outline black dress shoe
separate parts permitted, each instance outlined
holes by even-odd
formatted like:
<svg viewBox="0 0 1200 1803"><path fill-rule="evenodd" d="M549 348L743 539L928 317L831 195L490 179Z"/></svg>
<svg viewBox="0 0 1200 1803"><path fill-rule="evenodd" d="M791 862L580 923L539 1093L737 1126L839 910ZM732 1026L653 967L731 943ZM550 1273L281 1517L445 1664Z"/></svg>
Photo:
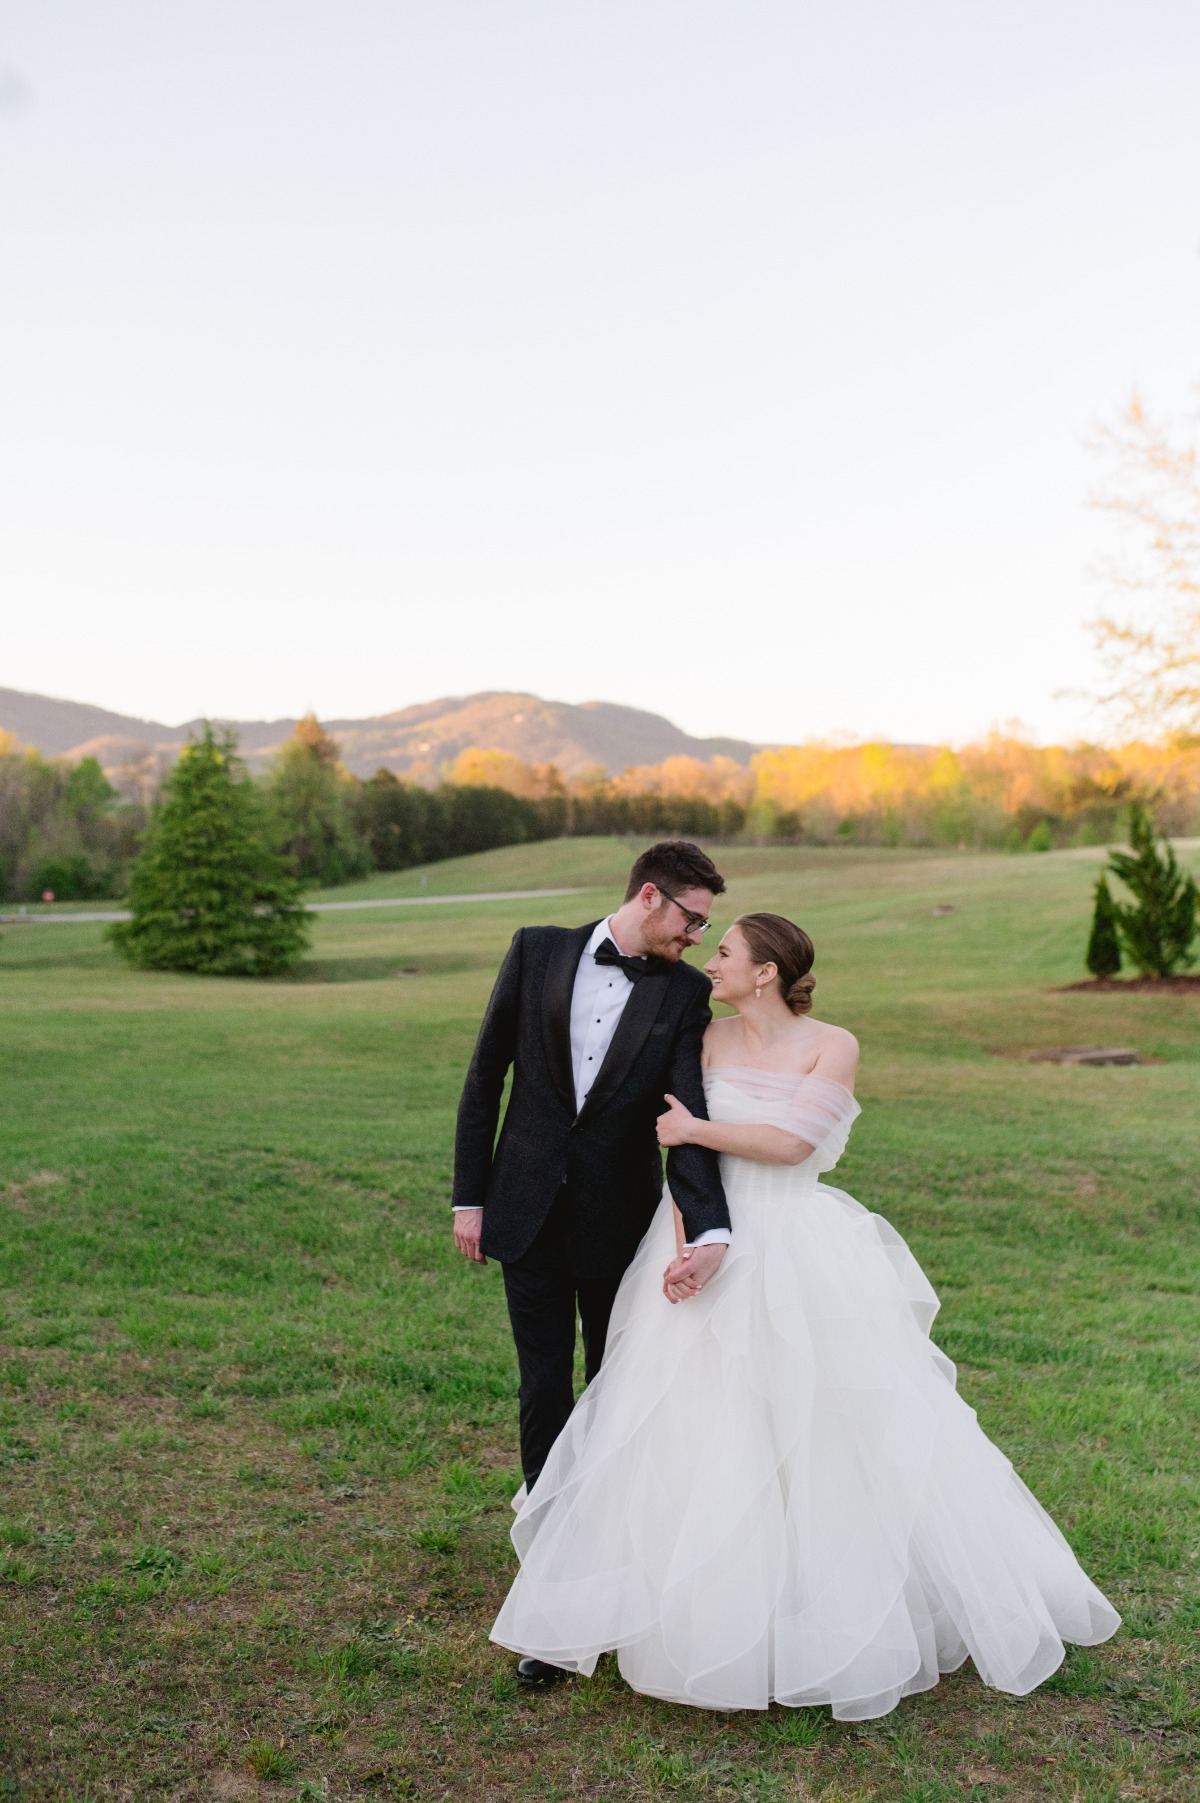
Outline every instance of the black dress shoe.
<svg viewBox="0 0 1200 1803"><path fill-rule="evenodd" d="M526 1656L519 1660L516 1669L516 1676L518 1683L527 1688L546 1688L565 1678L569 1674L563 1669L533 1657Z"/></svg>

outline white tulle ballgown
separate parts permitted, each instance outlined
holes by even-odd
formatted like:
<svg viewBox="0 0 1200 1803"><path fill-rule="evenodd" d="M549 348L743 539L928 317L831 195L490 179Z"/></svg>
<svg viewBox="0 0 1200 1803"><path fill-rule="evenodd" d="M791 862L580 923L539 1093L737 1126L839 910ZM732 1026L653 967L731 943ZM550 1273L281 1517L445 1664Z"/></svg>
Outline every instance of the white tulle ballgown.
<svg viewBox="0 0 1200 1803"><path fill-rule="evenodd" d="M826 1081L723 1066L705 1073L712 1119L778 1124L817 1146L801 1166L780 1166L721 1156L734 1240L717 1276L697 1298L672 1306L661 1294L661 1274L675 1252L671 1202L665 1197L619 1290L600 1373L584 1394L512 1528L521 1568L491 1633L500 1645L585 1674L615 1648L622 1675L638 1692L717 1710L828 1704L839 1719L875 1718L971 1657L985 1683L1020 1696L1057 1668L1067 1642L1095 1645L1115 1633L1120 1617L1083 1572L1062 1535L955 1391L955 1368L928 1338L938 1299L898 1233L846 1194L817 1181L837 1160L859 1108L847 1090Z"/></svg>

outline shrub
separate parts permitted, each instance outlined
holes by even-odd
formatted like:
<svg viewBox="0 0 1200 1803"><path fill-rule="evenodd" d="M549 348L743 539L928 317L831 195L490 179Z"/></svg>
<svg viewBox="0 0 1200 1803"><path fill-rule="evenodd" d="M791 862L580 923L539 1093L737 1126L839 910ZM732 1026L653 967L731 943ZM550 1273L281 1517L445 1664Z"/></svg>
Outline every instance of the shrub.
<svg viewBox="0 0 1200 1803"><path fill-rule="evenodd" d="M109 930L116 945L132 964L142 967L219 974L271 975L293 966L307 943L309 917L299 905L297 886L271 842L271 828L256 791L245 776L231 735L217 740L207 722L201 738L187 745L165 785L164 798L134 865L128 890L133 919Z"/></svg>
<svg viewBox="0 0 1200 1803"><path fill-rule="evenodd" d="M1102 872L1096 884L1094 914L1086 954L1086 967L1096 978L1107 979L1120 972L1122 962L1118 931L1117 912L1107 883L1106 874Z"/></svg>
<svg viewBox="0 0 1200 1803"><path fill-rule="evenodd" d="M1130 853L1111 851L1108 866L1135 898L1131 903L1113 902L1121 947L1141 974L1164 978L1195 962L1191 949L1197 933L1197 888L1193 876L1179 869L1172 847L1165 839L1160 852L1152 819L1147 810L1135 802L1130 809Z"/></svg>
<svg viewBox="0 0 1200 1803"><path fill-rule="evenodd" d="M35 867L30 883L31 892L37 898L49 889L57 900L85 900L104 893L107 884L104 876L93 872L87 858L81 854L48 858Z"/></svg>
<svg viewBox="0 0 1200 1803"><path fill-rule="evenodd" d="M1050 851L1053 847L1053 838L1049 823L1043 820L1036 825L1029 834L1025 844L1027 850L1035 852L1043 852Z"/></svg>

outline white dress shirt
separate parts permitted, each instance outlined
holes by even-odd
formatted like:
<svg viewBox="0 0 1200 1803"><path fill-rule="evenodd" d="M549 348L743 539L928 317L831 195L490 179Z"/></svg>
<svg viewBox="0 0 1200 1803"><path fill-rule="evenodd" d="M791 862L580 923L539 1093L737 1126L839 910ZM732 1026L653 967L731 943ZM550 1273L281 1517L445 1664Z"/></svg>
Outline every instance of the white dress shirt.
<svg viewBox="0 0 1200 1803"><path fill-rule="evenodd" d="M597 965L594 952L607 937L623 952L613 931L611 916L596 925L581 955L574 982L570 1014L570 1039L573 1077L577 1112L581 1110L604 1060L625 1007L635 986L619 965ZM730 1229L714 1228L699 1235L690 1245L731 1242Z"/></svg>
<svg viewBox="0 0 1200 1803"><path fill-rule="evenodd" d="M570 1015L570 1035L572 1066L577 1113L582 1108L606 1055L626 1005L635 985L619 965L597 965L594 954L606 937L616 945L610 916L596 925L582 953L574 981Z"/></svg>

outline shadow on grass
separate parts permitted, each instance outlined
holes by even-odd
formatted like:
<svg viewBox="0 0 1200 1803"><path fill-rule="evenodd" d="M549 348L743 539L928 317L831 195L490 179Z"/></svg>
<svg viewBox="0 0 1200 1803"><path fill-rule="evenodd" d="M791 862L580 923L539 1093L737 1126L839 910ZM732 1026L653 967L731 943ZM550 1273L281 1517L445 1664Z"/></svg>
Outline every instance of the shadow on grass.
<svg viewBox="0 0 1200 1803"><path fill-rule="evenodd" d="M8 931L0 929L0 967L7 971L25 971L69 968L92 971L109 969L115 964L124 969L111 946L103 943L68 947L57 942L43 942L35 947L20 947L18 936L19 929Z"/></svg>
<svg viewBox="0 0 1200 1803"><path fill-rule="evenodd" d="M432 973L433 966L403 964L394 952L391 956L370 955L321 958L303 961L296 969L276 978L188 971L158 972L133 972L134 976L165 975L208 983L233 982L238 988L260 984L276 987L280 985L346 983L408 978ZM14 952L11 947L0 947L0 968L13 972L70 968L81 972L127 968L110 947L105 945L70 948L69 956L63 957L64 948L56 945ZM453 968L461 968L461 960Z"/></svg>

